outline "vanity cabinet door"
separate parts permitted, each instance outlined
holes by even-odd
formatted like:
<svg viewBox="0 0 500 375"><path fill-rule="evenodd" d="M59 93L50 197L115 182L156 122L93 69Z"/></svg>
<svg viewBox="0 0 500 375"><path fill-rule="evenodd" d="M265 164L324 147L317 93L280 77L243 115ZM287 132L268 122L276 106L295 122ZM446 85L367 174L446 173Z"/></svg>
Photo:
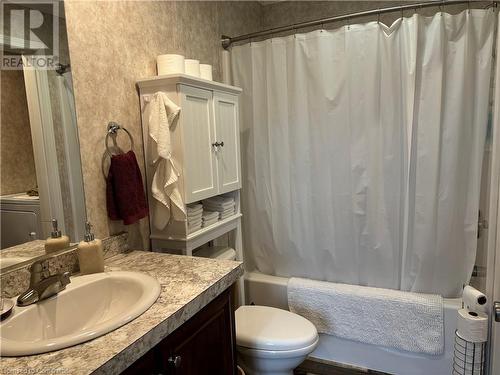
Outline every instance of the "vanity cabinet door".
<svg viewBox="0 0 500 375"><path fill-rule="evenodd" d="M234 317L231 300L231 287L212 302L187 322L180 327L162 342L160 350L164 369L166 374L172 375L235 374L236 368Z"/></svg>
<svg viewBox="0 0 500 375"><path fill-rule="evenodd" d="M184 159L183 163L185 192L185 197L186 203L192 203L218 194L218 184L216 158L215 155L216 149L214 145L216 141L212 102L213 98L212 91L192 87L188 86L180 85L181 104L180 125L182 127L184 148Z"/></svg>
<svg viewBox="0 0 500 375"><path fill-rule="evenodd" d="M239 127L238 96L215 92L214 95L214 107L216 130L216 139L220 145L217 152L219 186L219 194L236 190L241 188L240 153L240 136Z"/></svg>
<svg viewBox="0 0 500 375"><path fill-rule="evenodd" d="M162 363L160 355L157 348L153 348L142 357L135 362L120 374L123 375L163 375Z"/></svg>

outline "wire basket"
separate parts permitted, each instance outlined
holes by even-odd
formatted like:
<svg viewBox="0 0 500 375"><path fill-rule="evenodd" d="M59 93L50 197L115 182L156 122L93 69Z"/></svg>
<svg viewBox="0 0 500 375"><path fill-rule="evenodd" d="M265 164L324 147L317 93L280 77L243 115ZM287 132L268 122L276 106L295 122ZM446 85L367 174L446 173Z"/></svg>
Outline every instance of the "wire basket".
<svg viewBox="0 0 500 375"><path fill-rule="evenodd" d="M464 339L455 330L454 360L453 358L453 375L485 375L484 369L486 345L486 342L474 343Z"/></svg>

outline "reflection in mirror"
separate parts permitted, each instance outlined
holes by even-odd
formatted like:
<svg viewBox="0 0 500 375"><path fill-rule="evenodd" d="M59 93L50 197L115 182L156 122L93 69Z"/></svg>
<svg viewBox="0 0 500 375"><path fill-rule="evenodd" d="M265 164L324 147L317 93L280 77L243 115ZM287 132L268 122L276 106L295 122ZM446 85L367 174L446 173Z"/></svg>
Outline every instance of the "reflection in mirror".
<svg viewBox="0 0 500 375"><path fill-rule="evenodd" d="M0 161L0 219L1 225L0 248L0 270L45 254L45 241L54 232L52 220L56 219L60 233L69 237L69 242L74 243L82 239L86 217L81 166L71 72L64 15L63 2L56 2L51 8L44 4L30 4L28 8L16 3L6 3L4 7L12 16L5 17L0 37L2 56L0 84L1 88ZM43 25L32 31L24 27L25 17L13 17L17 14L37 15Z"/></svg>

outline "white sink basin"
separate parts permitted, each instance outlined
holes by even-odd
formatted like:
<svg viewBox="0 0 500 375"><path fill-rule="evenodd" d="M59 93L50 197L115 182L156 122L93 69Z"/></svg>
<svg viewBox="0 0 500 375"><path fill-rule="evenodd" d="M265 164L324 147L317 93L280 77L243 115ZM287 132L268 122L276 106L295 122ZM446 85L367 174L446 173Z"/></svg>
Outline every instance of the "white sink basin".
<svg viewBox="0 0 500 375"><path fill-rule="evenodd" d="M134 272L116 271L75 277L71 278L71 283L59 294L44 301L25 307L15 307L11 316L0 324L0 356L18 356L42 353L69 347L92 339L105 334L133 320L149 308L158 298L161 288L157 280L145 274Z"/></svg>

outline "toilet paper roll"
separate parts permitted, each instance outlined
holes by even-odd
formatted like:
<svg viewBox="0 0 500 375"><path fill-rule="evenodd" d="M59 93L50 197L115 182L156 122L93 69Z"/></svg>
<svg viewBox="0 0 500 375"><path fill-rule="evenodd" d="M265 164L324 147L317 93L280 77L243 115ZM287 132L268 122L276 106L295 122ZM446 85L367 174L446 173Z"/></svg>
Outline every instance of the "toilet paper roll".
<svg viewBox="0 0 500 375"><path fill-rule="evenodd" d="M467 341L476 343L483 342L487 342L488 326L488 317L485 313L481 312L475 312L465 308L458 310L457 325L457 333L459 337Z"/></svg>
<svg viewBox="0 0 500 375"><path fill-rule="evenodd" d="M464 288L462 297L465 307L472 311L481 312L485 312L487 303L487 297L482 293L476 289L468 285Z"/></svg>
<svg viewBox="0 0 500 375"><path fill-rule="evenodd" d="M213 79L212 74L212 65L206 64L200 64L200 78L208 80L212 80Z"/></svg>
<svg viewBox="0 0 500 375"><path fill-rule="evenodd" d="M165 54L157 56L157 69L158 75L177 74L183 74L185 71L185 60L184 56L176 54Z"/></svg>
<svg viewBox="0 0 500 375"><path fill-rule="evenodd" d="M200 65L199 60L190 59L186 59L184 60L185 66L185 74L192 75L190 76L200 77Z"/></svg>

